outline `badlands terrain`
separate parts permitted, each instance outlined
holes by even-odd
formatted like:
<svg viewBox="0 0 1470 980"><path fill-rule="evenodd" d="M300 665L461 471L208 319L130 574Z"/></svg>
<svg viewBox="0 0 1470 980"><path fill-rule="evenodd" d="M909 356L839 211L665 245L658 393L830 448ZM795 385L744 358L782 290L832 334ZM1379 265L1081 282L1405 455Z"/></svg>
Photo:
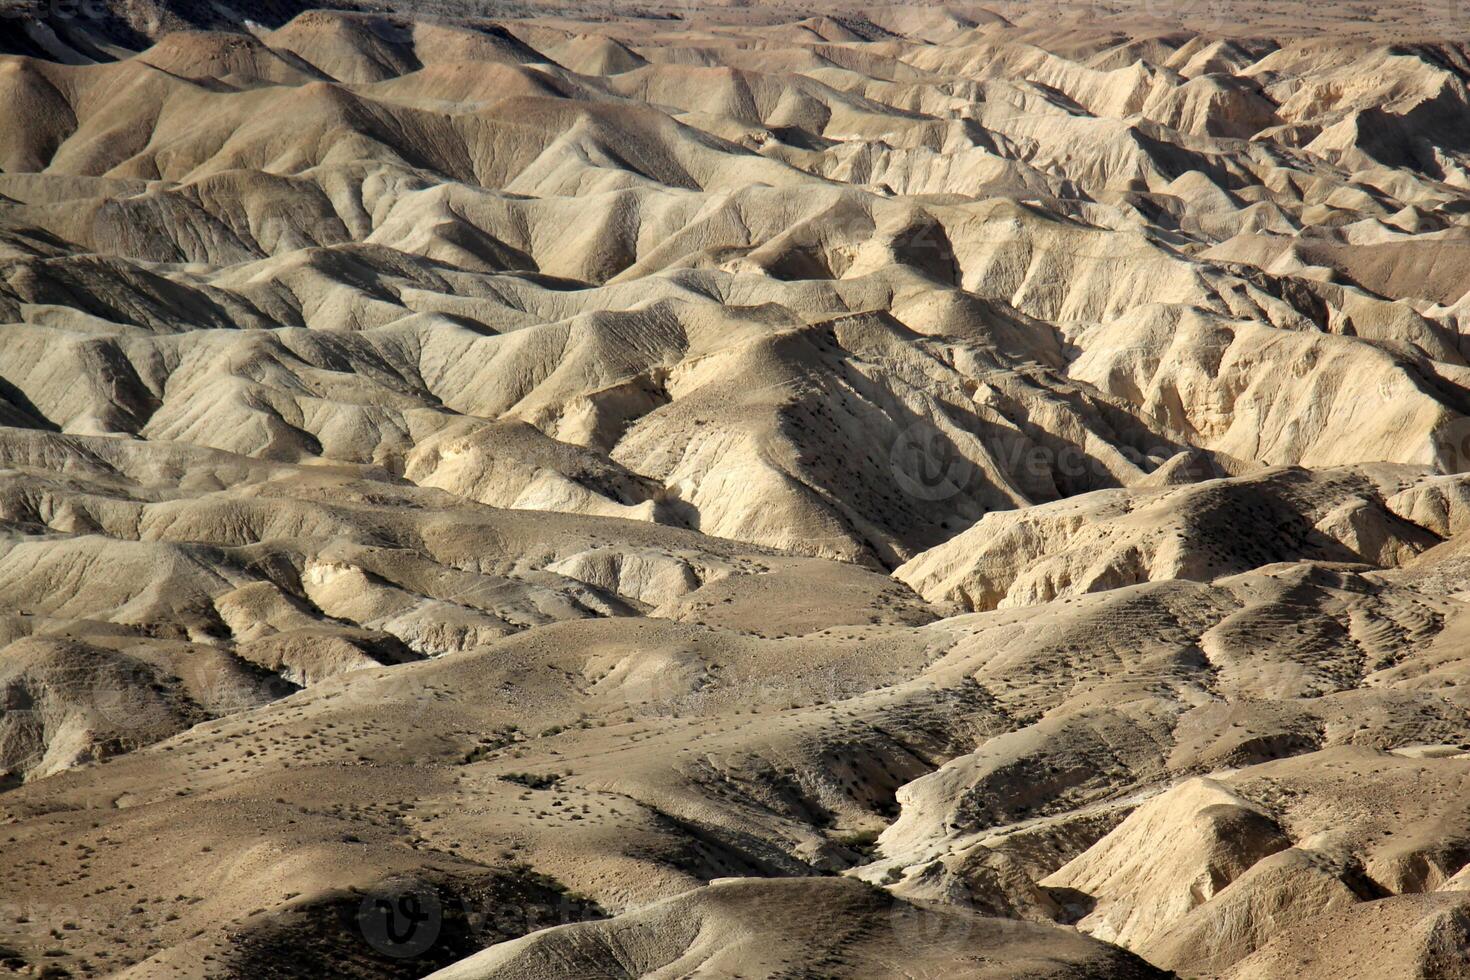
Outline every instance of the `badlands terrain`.
<svg viewBox="0 0 1470 980"><path fill-rule="evenodd" d="M1470 978L1470 16L1455 3L1003 3L982 7L479 2L331 9L99 2L6 9L0 28L0 969L23 977L214 978L1231 978Z"/></svg>

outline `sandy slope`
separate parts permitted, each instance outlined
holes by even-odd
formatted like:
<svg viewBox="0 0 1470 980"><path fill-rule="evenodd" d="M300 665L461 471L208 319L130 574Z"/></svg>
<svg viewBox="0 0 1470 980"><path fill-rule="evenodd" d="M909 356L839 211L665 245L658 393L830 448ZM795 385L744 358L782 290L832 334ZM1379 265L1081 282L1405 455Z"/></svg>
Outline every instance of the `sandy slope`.
<svg viewBox="0 0 1470 980"><path fill-rule="evenodd" d="M263 6L258 19L149 0L86 18L8 19L0 56L0 965L24 977L1087 977L1470 976L1470 695L1470 362L1470 48L1459 8L1431 0L1409 15L1361 4L844 6L651 3L639 10L445 0L411 18L385 4L354 12ZM392 931L389 915L424 914L417 941Z"/></svg>

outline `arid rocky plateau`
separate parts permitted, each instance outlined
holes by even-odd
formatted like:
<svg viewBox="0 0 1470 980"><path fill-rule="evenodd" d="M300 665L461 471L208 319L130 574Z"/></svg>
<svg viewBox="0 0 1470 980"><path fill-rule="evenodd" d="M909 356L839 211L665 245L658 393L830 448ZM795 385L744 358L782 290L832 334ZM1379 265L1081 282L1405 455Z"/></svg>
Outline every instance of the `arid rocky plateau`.
<svg viewBox="0 0 1470 980"><path fill-rule="evenodd" d="M1470 18L1456 3L1007 2L990 5L369 3L352 10L98 1L3 11L0 53L0 970L34 978L666 978L1458 978L1470 976Z"/></svg>

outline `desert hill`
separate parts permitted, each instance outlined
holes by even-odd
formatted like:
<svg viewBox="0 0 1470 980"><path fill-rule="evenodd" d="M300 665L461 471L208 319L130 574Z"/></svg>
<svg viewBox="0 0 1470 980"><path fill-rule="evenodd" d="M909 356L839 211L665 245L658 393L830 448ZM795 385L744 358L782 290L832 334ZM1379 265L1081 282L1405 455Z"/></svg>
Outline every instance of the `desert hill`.
<svg viewBox="0 0 1470 980"><path fill-rule="evenodd" d="M1454 5L1256 4L748 5L653 1L637 9L546 2L231 8L147 0L71 17L23 12L0 32L0 874L0 966L33 977L1089 977L1470 977L1465 924L1470 901L1470 560L1470 25ZM424 913L421 947L392 938L386 916Z"/></svg>

